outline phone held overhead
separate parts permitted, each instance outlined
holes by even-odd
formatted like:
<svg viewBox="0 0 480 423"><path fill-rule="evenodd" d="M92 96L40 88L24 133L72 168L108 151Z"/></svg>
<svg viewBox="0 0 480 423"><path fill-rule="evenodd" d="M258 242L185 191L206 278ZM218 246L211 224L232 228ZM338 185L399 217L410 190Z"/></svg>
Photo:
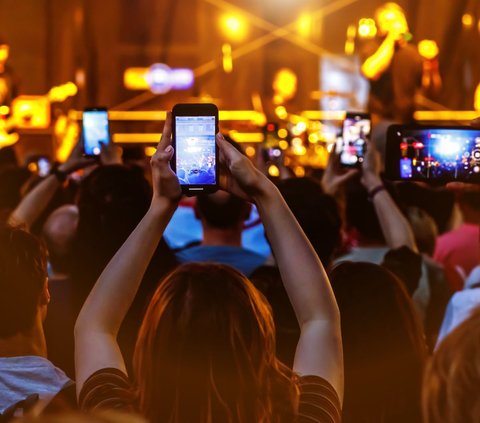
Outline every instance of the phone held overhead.
<svg viewBox="0 0 480 423"><path fill-rule="evenodd" d="M218 190L219 177L218 168L218 149L215 139L218 128L218 108L213 104L178 104L173 107L172 116L173 121L172 134L172 141L175 152L172 162L172 167L178 177L183 193L190 196L202 193L211 193Z"/></svg>

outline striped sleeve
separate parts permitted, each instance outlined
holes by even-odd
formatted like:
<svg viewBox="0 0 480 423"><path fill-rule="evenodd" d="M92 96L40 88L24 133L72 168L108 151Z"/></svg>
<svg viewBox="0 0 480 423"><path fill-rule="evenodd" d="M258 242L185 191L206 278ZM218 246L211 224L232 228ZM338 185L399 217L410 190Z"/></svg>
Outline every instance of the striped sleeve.
<svg viewBox="0 0 480 423"><path fill-rule="evenodd" d="M110 368L104 368L94 373L87 379L82 388L79 397L79 408L83 410L113 409L128 412L135 412L134 406L135 400L130 380L127 375L118 369Z"/></svg>
<svg viewBox="0 0 480 423"><path fill-rule="evenodd" d="M332 385L321 377L315 376L305 376L297 378L297 383L300 391L300 395L298 417L297 423L341 423L341 405L338 395Z"/></svg>

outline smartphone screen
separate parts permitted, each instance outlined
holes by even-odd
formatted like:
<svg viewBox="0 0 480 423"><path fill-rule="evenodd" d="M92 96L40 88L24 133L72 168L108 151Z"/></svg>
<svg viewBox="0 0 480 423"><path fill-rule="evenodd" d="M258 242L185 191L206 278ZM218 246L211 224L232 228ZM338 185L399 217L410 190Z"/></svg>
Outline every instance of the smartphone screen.
<svg viewBox="0 0 480 423"><path fill-rule="evenodd" d="M369 114L358 113L360 114L348 113L343 124L343 137L337 141L336 153L340 156L340 162L343 166L350 167L360 166L364 159L367 141L369 139L371 130L371 122Z"/></svg>
<svg viewBox="0 0 480 423"><path fill-rule="evenodd" d="M93 109L83 111L83 134L84 154L87 156L96 156L100 154L102 144L108 144L110 141L108 111L104 109Z"/></svg>
<svg viewBox="0 0 480 423"><path fill-rule="evenodd" d="M480 181L480 131L468 127L446 128L408 128L397 126L389 131L387 150L387 167L389 162L397 163L397 172L399 179L421 181L439 181L443 182L454 181L467 181L476 182ZM392 142L396 151L392 158Z"/></svg>
<svg viewBox="0 0 480 423"><path fill-rule="evenodd" d="M216 117L212 115L207 116L175 116L176 156L176 172L181 185L211 185L213 186L217 184L216 171L216 144L215 140L216 132Z"/></svg>
<svg viewBox="0 0 480 423"><path fill-rule="evenodd" d="M41 177L45 177L50 174L51 168L51 164L49 159L45 157L42 157L38 159L37 163L38 171L38 175Z"/></svg>

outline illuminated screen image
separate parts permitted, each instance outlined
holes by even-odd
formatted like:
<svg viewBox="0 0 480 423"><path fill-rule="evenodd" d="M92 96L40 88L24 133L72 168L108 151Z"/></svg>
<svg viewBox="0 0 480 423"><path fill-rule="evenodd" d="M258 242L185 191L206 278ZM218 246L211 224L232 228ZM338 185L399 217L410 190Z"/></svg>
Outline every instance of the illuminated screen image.
<svg viewBox="0 0 480 423"><path fill-rule="evenodd" d="M83 113L83 127L84 151L86 155L99 155L101 150L101 144L109 144L108 111L87 111Z"/></svg>
<svg viewBox="0 0 480 423"><path fill-rule="evenodd" d="M480 131L470 130L438 129L432 130L416 130L396 133L401 137L400 148L400 177L404 179L427 180L435 179L456 180L467 180L476 175L480 175Z"/></svg>
<svg viewBox="0 0 480 423"><path fill-rule="evenodd" d="M347 166L355 166L362 163L364 158L367 139L369 138L371 126L370 120L358 116L353 118L348 117L344 122L343 137L337 141L337 152L340 156L340 163Z"/></svg>
<svg viewBox="0 0 480 423"><path fill-rule="evenodd" d="M216 133L215 116L176 116L176 171L181 185L216 185L216 175L215 168L216 164L215 151L215 137Z"/></svg>

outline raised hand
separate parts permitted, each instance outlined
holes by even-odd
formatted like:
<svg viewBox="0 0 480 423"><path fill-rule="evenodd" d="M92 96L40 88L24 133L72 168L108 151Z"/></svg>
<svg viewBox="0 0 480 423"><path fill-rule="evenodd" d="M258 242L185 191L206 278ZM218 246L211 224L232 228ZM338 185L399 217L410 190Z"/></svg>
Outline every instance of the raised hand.
<svg viewBox="0 0 480 423"><path fill-rule="evenodd" d="M57 168L64 173L68 174L95 164L95 158L88 158L83 156L83 149L82 142L78 141L74 147L66 161Z"/></svg>
<svg viewBox="0 0 480 423"><path fill-rule="evenodd" d="M324 173L322 177L321 184L323 189L327 194L334 195L338 192L345 183L356 175L358 174L358 170L354 169L346 170L341 167L340 160L340 156L336 152L334 148L330 154L327 166Z"/></svg>

